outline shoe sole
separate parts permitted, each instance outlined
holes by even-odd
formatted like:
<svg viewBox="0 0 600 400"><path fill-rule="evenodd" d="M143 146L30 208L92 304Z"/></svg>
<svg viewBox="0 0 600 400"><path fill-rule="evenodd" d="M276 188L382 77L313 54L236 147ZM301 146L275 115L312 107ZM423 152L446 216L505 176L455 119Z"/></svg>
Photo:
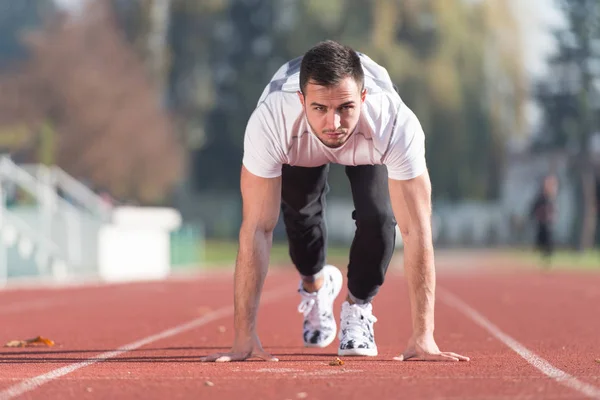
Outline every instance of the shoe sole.
<svg viewBox="0 0 600 400"><path fill-rule="evenodd" d="M377 356L378 352L377 348L373 349L366 349L360 348L358 349L343 349L345 350L338 349L338 355L341 356Z"/></svg>
<svg viewBox="0 0 600 400"><path fill-rule="evenodd" d="M304 347L309 348L324 348L328 346L333 343L336 338L337 334L337 324L334 319L334 328L332 336L326 340L319 343L310 343L304 342ZM337 297L341 291L343 284L343 276L340 270L335 267L330 265L326 265L323 269L331 269L335 270L334 273L339 275L340 279L339 280L339 287L335 287L334 296L334 302Z"/></svg>

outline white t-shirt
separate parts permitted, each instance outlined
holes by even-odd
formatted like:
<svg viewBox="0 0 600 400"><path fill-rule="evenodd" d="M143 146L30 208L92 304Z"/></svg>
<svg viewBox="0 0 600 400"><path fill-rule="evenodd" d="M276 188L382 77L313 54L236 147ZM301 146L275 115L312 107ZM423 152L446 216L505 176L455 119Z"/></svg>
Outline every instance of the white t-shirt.
<svg viewBox="0 0 600 400"><path fill-rule="evenodd" d="M301 57L291 60L279 69L265 88L247 124L244 141L243 165L253 174L261 177L272 178L280 176L283 164L306 167L312 167L333 163L349 166L364 165L387 165L389 178L399 180L411 179L423 173L426 169L424 133L417 117L401 100L386 70L364 54L359 53L365 76L366 97L357 126L346 142L338 148L328 148L313 134L298 97Z"/></svg>

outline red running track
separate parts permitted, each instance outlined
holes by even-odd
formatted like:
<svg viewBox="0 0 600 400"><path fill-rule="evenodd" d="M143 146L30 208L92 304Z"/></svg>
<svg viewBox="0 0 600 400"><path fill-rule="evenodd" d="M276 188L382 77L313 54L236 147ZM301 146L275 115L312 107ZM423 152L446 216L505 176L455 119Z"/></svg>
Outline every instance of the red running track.
<svg viewBox="0 0 600 400"><path fill-rule="evenodd" d="M226 351L232 343L232 284L230 272L185 279L158 282L56 289L8 290L0 293L0 339L1 343L42 335L57 341L52 348L1 348L0 353L0 399L102 399L106 398L181 399L367 399L577 399L600 398L600 337L600 273L579 274L527 272L439 273L436 313L436 338L440 348L470 356L471 362L452 363L400 362L391 359L402 351L410 333L410 320L406 283L401 275L391 270L386 283L374 303L375 333L380 353L378 357L343 358L344 366L330 366L329 362L335 359L337 341L328 348L320 350L302 348L301 336L302 315L297 312L297 278L292 269L285 271L278 269L269 274L259 316L259 334L266 349L281 359L276 364L259 361L220 364L199 362L200 357L216 351ZM343 295L335 302L338 317Z"/></svg>

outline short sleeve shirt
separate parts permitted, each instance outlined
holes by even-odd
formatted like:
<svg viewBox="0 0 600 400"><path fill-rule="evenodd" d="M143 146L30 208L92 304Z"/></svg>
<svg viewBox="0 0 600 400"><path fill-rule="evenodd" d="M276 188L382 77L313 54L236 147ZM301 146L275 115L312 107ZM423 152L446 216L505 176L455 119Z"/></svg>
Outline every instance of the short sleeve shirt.
<svg viewBox="0 0 600 400"><path fill-rule="evenodd" d="M425 149L425 135L417 117L401 99L385 69L363 54L359 53L365 75L366 98L362 106L359 121L353 133L343 145L337 148L328 148L312 133L298 97L301 57L292 60L280 67L264 90L250 117L245 130L243 164L252 174L267 178L274 178L281 175L282 165L313 167L334 163L348 166L365 165L386 165L389 178L397 180L407 180L418 176L426 170Z"/></svg>

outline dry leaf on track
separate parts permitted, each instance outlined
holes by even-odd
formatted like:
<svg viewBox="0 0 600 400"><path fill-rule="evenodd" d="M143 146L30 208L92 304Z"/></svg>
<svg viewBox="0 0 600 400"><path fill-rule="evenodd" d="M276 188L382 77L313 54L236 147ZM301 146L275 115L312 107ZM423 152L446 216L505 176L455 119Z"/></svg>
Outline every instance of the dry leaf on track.
<svg viewBox="0 0 600 400"><path fill-rule="evenodd" d="M46 346L50 347L55 345L54 341L50 339L41 336L37 336L37 337L25 340L13 340L6 343L4 347L23 347L42 346Z"/></svg>
<svg viewBox="0 0 600 400"><path fill-rule="evenodd" d="M336 358L336 359L330 362L329 363L330 366L340 366L344 365L344 363L340 358Z"/></svg>

